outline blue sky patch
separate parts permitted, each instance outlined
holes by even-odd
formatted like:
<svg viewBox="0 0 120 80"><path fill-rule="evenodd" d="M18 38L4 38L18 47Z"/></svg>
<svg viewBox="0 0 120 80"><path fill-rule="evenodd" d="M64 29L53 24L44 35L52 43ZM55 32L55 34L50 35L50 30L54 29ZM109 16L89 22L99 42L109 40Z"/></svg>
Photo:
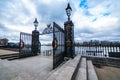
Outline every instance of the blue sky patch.
<svg viewBox="0 0 120 80"><path fill-rule="evenodd" d="M98 19L96 18L95 18L91 21L94 22Z"/></svg>
<svg viewBox="0 0 120 80"><path fill-rule="evenodd" d="M80 4L79 5L81 8L88 9L88 7L87 0L81 0Z"/></svg>
<svg viewBox="0 0 120 80"><path fill-rule="evenodd" d="M104 13L103 16L109 16L111 14L109 13Z"/></svg>

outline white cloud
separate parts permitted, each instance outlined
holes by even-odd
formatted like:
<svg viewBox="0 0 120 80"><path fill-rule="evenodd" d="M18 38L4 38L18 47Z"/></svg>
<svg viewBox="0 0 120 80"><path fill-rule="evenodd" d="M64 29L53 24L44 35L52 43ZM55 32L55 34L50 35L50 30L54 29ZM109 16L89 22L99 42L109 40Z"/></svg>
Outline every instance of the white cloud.
<svg viewBox="0 0 120 80"><path fill-rule="evenodd" d="M31 33L34 28L33 22L36 17L38 18L39 24L39 25L38 29L41 33L46 26L46 24L51 23L54 21L60 25L63 29L64 23L67 19L66 12L65 14L65 9L67 6L67 0L25 0L13 0L9 1L5 0L1 0L0 3L0 15L1 19L0 20L0 24L4 24L4 27L12 31L9 32L13 33L13 30L16 32L13 34L17 34L22 31L23 32ZM120 0L114 1L116 0L91 0L87 0L87 3L88 9L84 9L84 7L81 8L79 5L81 0L71 0L70 2L72 9L72 13L71 18L74 23L75 31L75 39L76 41L83 40L89 40L93 39L106 40L112 39L110 40L118 40L120 36L117 34L120 34L119 30L120 28L120 10L120 4L119 6ZM51 37L44 37L46 36L42 37L44 40ZM2 31L0 30L0 32L4 32ZM12 34L8 36L10 37ZM107 16L104 15L107 14Z"/></svg>
<svg viewBox="0 0 120 80"><path fill-rule="evenodd" d="M95 39L102 40L109 40L113 38L113 39L117 39L118 41L118 36L112 35L114 34L118 34L120 33L119 31L115 31L119 26L120 19L119 21L120 15L118 15L119 11L118 9L116 10L114 5L117 3L119 2L111 0L107 1L103 0L104 1L99 0L95 1L87 0L88 2L88 9L83 9L83 6L81 9L80 7L75 5L76 12L74 12L72 19L75 25L75 30L79 30L79 34L78 32L75 36L77 41L78 37L82 38L80 40L84 39L85 40ZM93 32L92 34L85 31L88 30L89 30ZM86 15L85 12L87 12L91 14L92 15ZM117 9L119 5L117 4ZM84 31L81 31L82 30ZM113 37L110 37L111 36Z"/></svg>
<svg viewBox="0 0 120 80"><path fill-rule="evenodd" d="M29 0L22 0L23 5L24 5L27 10L28 11L29 11L31 15L37 16L38 15L37 12L35 5Z"/></svg>
<svg viewBox="0 0 120 80"><path fill-rule="evenodd" d="M10 29L12 29L14 31L24 32L31 33L34 28L35 27L27 26L28 27L21 25L14 25L6 24L8 25L4 25L6 26ZM24 28L23 29L23 27L24 27Z"/></svg>
<svg viewBox="0 0 120 80"><path fill-rule="evenodd" d="M111 26L115 26L117 24L118 18L114 17L100 17L99 19L94 22L93 21L93 25L91 25L97 29L98 28L104 30L105 29L106 31L106 27L107 28L111 29Z"/></svg>

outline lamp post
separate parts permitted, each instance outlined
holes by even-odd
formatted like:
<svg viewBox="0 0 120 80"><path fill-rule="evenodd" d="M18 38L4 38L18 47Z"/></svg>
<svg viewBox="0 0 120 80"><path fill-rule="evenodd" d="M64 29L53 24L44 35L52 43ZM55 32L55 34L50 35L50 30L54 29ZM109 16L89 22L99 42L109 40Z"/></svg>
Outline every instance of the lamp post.
<svg viewBox="0 0 120 80"><path fill-rule="evenodd" d="M39 43L40 45L39 36L39 31L37 29L39 21L38 23L37 19L36 17L34 23L33 21L35 28L36 29L32 31L32 46L31 47L33 55L37 55L39 52L39 47L40 49Z"/></svg>
<svg viewBox="0 0 120 80"><path fill-rule="evenodd" d="M75 54L74 41L74 25L72 21L73 20L70 20L71 13L72 9L69 3L68 2L67 8L64 10L66 10L66 14L68 17L68 22L67 20L64 24L65 36L65 55L63 56L70 58L74 58Z"/></svg>
<svg viewBox="0 0 120 80"><path fill-rule="evenodd" d="M68 22L70 19L70 17L72 9L69 3L68 4L66 10L65 8L66 12L66 13L68 17Z"/></svg>
<svg viewBox="0 0 120 80"><path fill-rule="evenodd" d="M37 19L36 17L34 23L33 21L35 28L36 31L38 26L39 21L38 23Z"/></svg>

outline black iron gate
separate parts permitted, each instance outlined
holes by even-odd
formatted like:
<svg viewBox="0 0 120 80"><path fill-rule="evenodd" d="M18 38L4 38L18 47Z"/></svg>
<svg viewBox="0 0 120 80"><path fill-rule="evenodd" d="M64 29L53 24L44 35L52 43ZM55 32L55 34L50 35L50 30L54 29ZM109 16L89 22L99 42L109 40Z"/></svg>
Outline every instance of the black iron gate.
<svg viewBox="0 0 120 80"><path fill-rule="evenodd" d="M53 48L53 69L57 67L59 65L64 61L64 30L58 25L54 22L53 25L53 40L52 44Z"/></svg>
<svg viewBox="0 0 120 80"><path fill-rule="evenodd" d="M33 55L31 49L32 51L31 47L32 35L27 33L21 32L20 33L20 40L19 53L19 57L21 58L31 56Z"/></svg>
<svg viewBox="0 0 120 80"><path fill-rule="evenodd" d="M65 39L64 34L64 30L58 25L54 22L53 23L53 29L51 29L44 33L42 34L49 34L53 32L53 40L52 44L53 48L53 69L60 65L64 60L64 54L65 50L64 45L64 37ZM19 55L20 53L19 57L21 58L31 56L37 55L33 53L32 50L33 49L32 44L33 44L32 41L32 34L28 34L28 33L21 32L20 35L20 42ZM50 28L49 26L48 29ZM40 33L39 35L41 35Z"/></svg>

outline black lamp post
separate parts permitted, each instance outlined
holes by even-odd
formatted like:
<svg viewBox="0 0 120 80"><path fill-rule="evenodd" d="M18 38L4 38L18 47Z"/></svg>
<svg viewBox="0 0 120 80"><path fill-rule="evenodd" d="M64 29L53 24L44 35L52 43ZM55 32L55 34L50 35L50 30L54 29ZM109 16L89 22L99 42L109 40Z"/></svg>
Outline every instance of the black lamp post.
<svg viewBox="0 0 120 80"><path fill-rule="evenodd" d="M68 22L67 20L64 24L65 38L65 56L64 54L65 57L74 58L75 54L74 40L74 25L72 21L73 20L70 20L71 13L72 9L69 3L68 4L66 10L65 8L66 12L66 13L68 17Z"/></svg>
<svg viewBox="0 0 120 80"><path fill-rule="evenodd" d="M37 19L36 17L34 23L33 21L35 28L36 29L32 31L32 44L31 49L32 47L32 52L34 55L38 55L37 54L39 51L39 42L40 44L39 39L39 31L37 29L39 21L38 23Z"/></svg>
<svg viewBox="0 0 120 80"><path fill-rule="evenodd" d="M65 8L66 12L66 13L68 17L68 22L70 19L70 17L72 9L69 3L68 4L66 10Z"/></svg>
<svg viewBox="0 0 120 80"><path fill-rule="evenodd" d="M36 31L38 26L39 21L38 23L37 19L36 17L34 23L33 21L35 28Z"/></svg>

